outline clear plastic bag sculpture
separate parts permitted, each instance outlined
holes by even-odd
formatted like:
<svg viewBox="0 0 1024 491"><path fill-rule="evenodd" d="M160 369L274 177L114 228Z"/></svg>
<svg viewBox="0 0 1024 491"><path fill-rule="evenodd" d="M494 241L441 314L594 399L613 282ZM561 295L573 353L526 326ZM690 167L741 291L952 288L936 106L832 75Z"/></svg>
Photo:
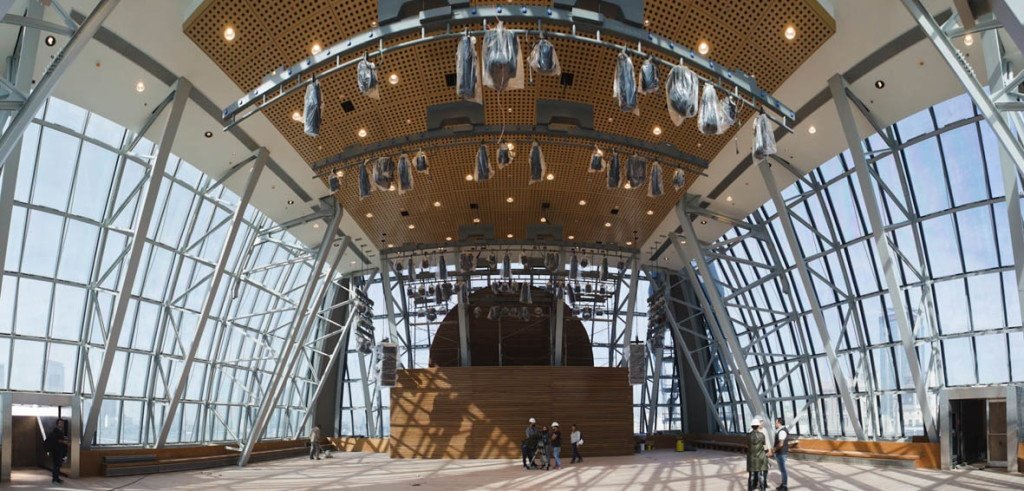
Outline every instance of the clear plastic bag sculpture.
<svg viewBox="0 0 1024 491"><path fill-rule="evenodd" d="M663 195L662 168L658 162L654 162L651 167L651 173L648 190L648 197L657 197Z"/></svg>
<svg viewBox="0 0 1024 491"><path fill-rule="evenodd" d="M386 191L391 190L393 185L394 171L394 163L391 157L378 157L374 164L373 173L373 179L375 187L379 190Z"/></svg>
<svg viewBox="0 0 1024 491"><path fill-rule="evenodd" d="M544 177L546 167L542 150L538 143L535 141L531 143L530 160L530 173L529 184L531 184L542 181Z"/></svg>
<svg viewBox="0 0 1024 491"><path fill-rule="evenodd" d="M608 261L607 257L603 257L601 263L599 270L599 276L598 280L602 282L607 281L609 276L609 270Z"/></svg>
<svg viewBox="0 0 1024 491"><path fill-rule="evenodd" d="M413 188L413 178L412 169L407 155L403 154L399 157L397 170L398 184L399 182L398 190L399 194L403 194Z"/></svg>
<svg viewBox="0 0 1024 491"><path fill-rule="evenodd" d="M613 86L613 95L616 100L619 107L622 112L631 112L635 114L639 114L639 109L637 103L637 84L634 72L634 68L632 60L624 48L620 52L617 57Z"/></svg>
<svg viewBox="0 0 1024 491"><path fill-rule="evenodd" d="M511 266L511 262L510 257L508 253L506 253L503 258L502 263L502 270L501 272L502 278L510 279L512 275Z"/></svg>
<svg viewBox="0 0 1024 491"><path fill-rule="evenodd" d="M532 295L529 283L523 282L520 286L520 303L527 305L533 304Z"/></svg>
<svg viewBox="0 0 1024 491"><path fill-rule="evenodd" d="M685 119L696 115L698 98L698 77L689 69L681 64L673 67L666 81L666 99L670 118L675 126L679 126Z"/></svg>
<svg viewBox="0 0 1024 491"><path fill-rule="evenodd" d="M626 171L627 177L627 182L629 183L630 187L635 189L643 186L646 181L647 176L646 173L647 169L646 160L636 154L634 154L628 158Z"/></svg>
<svg viewBox="0 0 1024 491"><path fill-rule="evenodd" d="M482 93L478 78L479 69L475 45L476 39L467 33L460 38L457 48L456 85L457 95L462 99L482 103Z"/></svg>
<svg viewBox="0 0 1024 491"><path fill-rule="evenodd" d="M613 153L608 163L608 176L607 185L608 189L615 189L620 186L621 176L621 165L618 153L613 151Z"/></svg>
<svg viewBox="0 0 1024 491"><path fill-rule="evenodd" d="M415 280L416 276L416 271L414 261L412 257L409 257L407 261L407 265L409 274L411 280Z"/></svg>
<svg viewBox="0 0 1024 491"><path fill-rule="evenodd" d="M533 48L529 57L528 62L532 70L542 75L556 76L561 74L560 65L553 44L544 38L542 33L541 38Z"/></svg>
<svg viewBox="0 0 1024 491"><path fill-rule="evenodd" d="M570 287L565 289L567 296L567 298L569 305L575 307L576 301L576 297L573 288Z"/></svg>
<svg viewBox="0 0 1024 491"><path fill-rule="evenodd" d="M488 30L484 35L483 58L483 81L484 85L499 92L507 90L522 89L524 85L524 76L522 68L522 54L516 35L505 28L503 22L499 21L494 29Z"/></svg>
<svg viewBox="0 0 1024 491"><path fill-rule="evenodd" d="M365 162L359 166L359 195L360 199L368 197L371 192L371 185L368 167L368 162Z"/></svg>
<svg viewBox="0 0 1024 491"><path fill-rule="evenodd" d="M577 255L574 253L571 258L570 263L570 269L569 278L575 280L579 278L579 261Z"/></svg>
<svg viewBox="0 0 1024 491"><path fill-rule="evenodd" d="M729 127L723 123L722 113L721 109L715 88L711 83L705 82L701 95L698 113L698 130L705 135L719 135Z"/></svg>
<svg viewBox="0 0 1024 491"><path fill-rule="evenodd" d="M648 56L641 65L640 70L640 93L645 94L650 94L656 92L660 85L660 81L658 75L657 65L652 56Z"/></svg>
<svg viewBox="0 0 1024 491"><path fill-rule="evenodd" d="M486 181L491 178L492 170L491 165L488 158L486 145L482 144L479 148L476 158L476 162L474 170L474 177L475 181L480 182Z"/></svg>
<svg viewBox="0 0 1024 491"><path fill-rule="evenodd" d="M379 86L376 65L368 60L367 55L364 53L363 59L357 64L357 85L359 90L362 94L375 99L380 99Z"/></svg>
<svg viewBox="0 0 1024 491"><path fill-rule="evenodd" d="M319 135L321 123L321 93L319 83L314 77L312 82L308 85L305 93L303 118L304 126L304 131L308 136L315 137Z"/></svg>
<svg viewBox="0 0 1024 491"><path fill-rule="evenodd" d="M500 142L497 147L498 148L497 155L497 162L499 170L504 168L510 164L513 158L513 152L509 147L508 143L504 142Z"/></svg>
<svg viewBox="0 0 1024 491"><path fill-rule="evenodd" d="M775 138L768 117L762 112L755 117L754 124L753 159L758 160L762 160L766 158L770 155L774 155L777 151Z"/></svg>
<svg viewBox="0 0 1024 491"><path fill-rule="evenodd" d="M672 185L675 191L681 190L685 184L685 172L681 169L676 169L673 175L672 181Z"/></svg>
<svg viewBox="0 0 1024 491"><path fill-rule="evenodd" d="M557 271L560 266L560 262L559 255L553 252L545 254L544 263L545 267L548 271L553 273Z"/></svg>
<svg viewBox="0 0 1024 491"><path fill-rule="evenodd" d="M594 150L592 154L590 159L590 163L588 167L588 172L591 173L603 171L605 167L605 163L603 157L603 153L595 144Z"/></svg>
<svg viewBox="0 0 1024 491"><path fill-rule="evenodd" d="M468 273L472 272L475 268L476 256L471 253L465 253L460 256L460 267L463 272Z"/></svg>
<svg viewBox="0 0 1024 491"><path fill-rule="evenodd" d="M723 126L721 133L725 131L735 123L737 115L738 109L736 97L732 95L728 95L725 99L721 99L720 102L721 121Z"/></svg>
<svg viewBox="0 0 1024 491"><path fill-rule="evenodd" d="M427 156L423 150L419 150L415 157L415 167L416 171L423 173L429 173L428 160Z"/></svg>
<svg viewBox="0 0 1024 491"><path fill-rule="evenodd" d="M489 310L487 316L487 320L495 321L499 320L500 316L500 306L492 306Z"/></svg>
<svg viewBox="0 0 1024 491"><path fill-rule="evenodd" d="M448 275L447 270L447 266L445 258L443 254L439 256L438 262L437 275L438 280L444 281L447 280Z"/></svg>

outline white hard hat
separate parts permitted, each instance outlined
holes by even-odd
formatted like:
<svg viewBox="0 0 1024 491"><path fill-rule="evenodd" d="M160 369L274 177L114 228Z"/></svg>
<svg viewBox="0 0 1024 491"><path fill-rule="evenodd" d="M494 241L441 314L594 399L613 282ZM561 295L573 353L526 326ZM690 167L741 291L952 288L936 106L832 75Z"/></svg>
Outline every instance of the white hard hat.
<svg viewBox="0 0 1024 491"><path fill-rule="evenodd" d="M558 427L559 425L559 423L557 422L553 422L551 426L554 427Z"/></svg>
<svg viewBox="0 0 1024 491"><path fill-rule="evenodd" d="M529 423L534 424L532 423L536 423L536 419L531 417L529 420Z"/></svg>
<svg viewBox="0 0 1024 491"><path fill-rule="evenodd" d="M751 426L760 426L762 425L762 421L761 417L754 417L751 422Z"/></svg>

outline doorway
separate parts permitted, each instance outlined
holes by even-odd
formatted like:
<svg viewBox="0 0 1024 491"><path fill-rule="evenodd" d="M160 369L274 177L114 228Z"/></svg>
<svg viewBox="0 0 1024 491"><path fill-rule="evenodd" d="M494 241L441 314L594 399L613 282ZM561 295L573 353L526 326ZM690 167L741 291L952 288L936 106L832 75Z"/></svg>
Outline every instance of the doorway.
<svg viewBox="0 0 1024 491"><path fill-rule="evenodd" d="M953 467L967 465L977 467L1007 467L1007 434L1006 403L1005 399L960 399L950 401L952 461Z"/></svg>
<svg viewBox="0 0 1024 491"><path fill-rule="evenodd" d="M70 395L8 392L0 394L0 430L2 434L2 444L0 450L0 481L27 484L47 485L51 478L52 461L45 449L44 441L60 419L63 423L65 434L69 442L65 459L61 467L62 476L75 478L79 476L80 439L81 425L78 398Z"/></svg>

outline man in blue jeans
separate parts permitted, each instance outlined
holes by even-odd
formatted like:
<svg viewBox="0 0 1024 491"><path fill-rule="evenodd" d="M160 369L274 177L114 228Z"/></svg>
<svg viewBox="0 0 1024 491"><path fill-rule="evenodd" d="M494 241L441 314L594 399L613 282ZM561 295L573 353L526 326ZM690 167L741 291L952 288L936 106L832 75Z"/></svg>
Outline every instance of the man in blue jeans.
<svg viewBox="0 0 1024 491"><path fill-rule="evenodd" d="M552 422L552 429L550 438L551 442L550 443L555 464L555 469L561 469L560 458L561 436L559 422Z"/></svg>
<svg viewBox="0 0 1024 491"><path fill-rule="evenodd" d="M775 489L784 491L788 489L788 476L786 467L788 451L788 431L784 424L784 419L780 417L775 419L775 426L776 430L773 448L775 459L778 463L781 476L781 484Z"/></svg>

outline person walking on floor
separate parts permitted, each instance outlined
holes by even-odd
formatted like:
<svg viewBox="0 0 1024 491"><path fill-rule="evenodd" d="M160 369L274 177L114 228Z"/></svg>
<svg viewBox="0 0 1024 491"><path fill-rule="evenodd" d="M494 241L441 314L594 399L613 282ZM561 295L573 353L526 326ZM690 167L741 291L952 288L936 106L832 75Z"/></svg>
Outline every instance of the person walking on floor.
<svg viewBox="0 0 1024 491"><path fill-rule="evenodd" d="M787 464L788 448L789 444L788 439L788 430L784 425L784 419L780 417L775 419L775 428L776 430L774 444L773 446L775 459L779 466L779 470L781 475L781 484L775 489L784 491L788 491L788 476L786 464Z"/></svg>
<svg viewBox="0 0 1024 491"><path fill-rule="evenodd" d="M751 423L751 430L748 434L747 471L748 473L748 491L756 490L761 491L765 491L768 466L768 454L765 449L766 445L766 440L764 434L761 430L762 422L761 417L754 417Z"/></svg>
<svg viewBox="0 0 1024 491"><path fill-rule="evenodd" d="M65 458L68 441L65 432L65 421L62 419L58 419L44 442L45 450L50 454L52 466L51 470L53 483L64 483L60 476L60 468Z"/></svg>
<svg viewBox="0 0 1024 491"><path fill-rule="evenodd" d="M555 465L555 469L561 469L560 459L561 437L560 427L558 422L552 422L552 429L550 438L551 440L551 453L552 453Z"/></svg>
<svg viewBox="0 0 1024 491"><path fill-rule="evenodd" d="M310 447L310 452L309 456L310 460L317 459L315 460L320 460L321 447L320 443L321 439L321 428L318 424L313 426L309 437Z"/></svg>
<svg viewBox="0 0 1024 491"><path fill-rule="evenodd" d="M541 463L540 468L545 470L549 469L550 449L550 445L548 428L544 426L538 435L537 446L537 453L541 459Z"/></svg>
<svg viewBox="0 0 1024 491"><path fill-rule="evenodd" d="M522 447L523 468L528 470L537 467L534 461L537 448L537 442L539 437L539 433L536 427L536 419L532 417L529 420L529 425L526 430L526 438L523 440Z"/></svg>
<svg viewBox="0 0 1024 491"><path fill-rule="evenodd" d="M572 458L571 463L582 462L583 459L579 452L579 448L583 443L582 437L578 427L575 423L571 426L572 430L571 434Z"/></svg>

